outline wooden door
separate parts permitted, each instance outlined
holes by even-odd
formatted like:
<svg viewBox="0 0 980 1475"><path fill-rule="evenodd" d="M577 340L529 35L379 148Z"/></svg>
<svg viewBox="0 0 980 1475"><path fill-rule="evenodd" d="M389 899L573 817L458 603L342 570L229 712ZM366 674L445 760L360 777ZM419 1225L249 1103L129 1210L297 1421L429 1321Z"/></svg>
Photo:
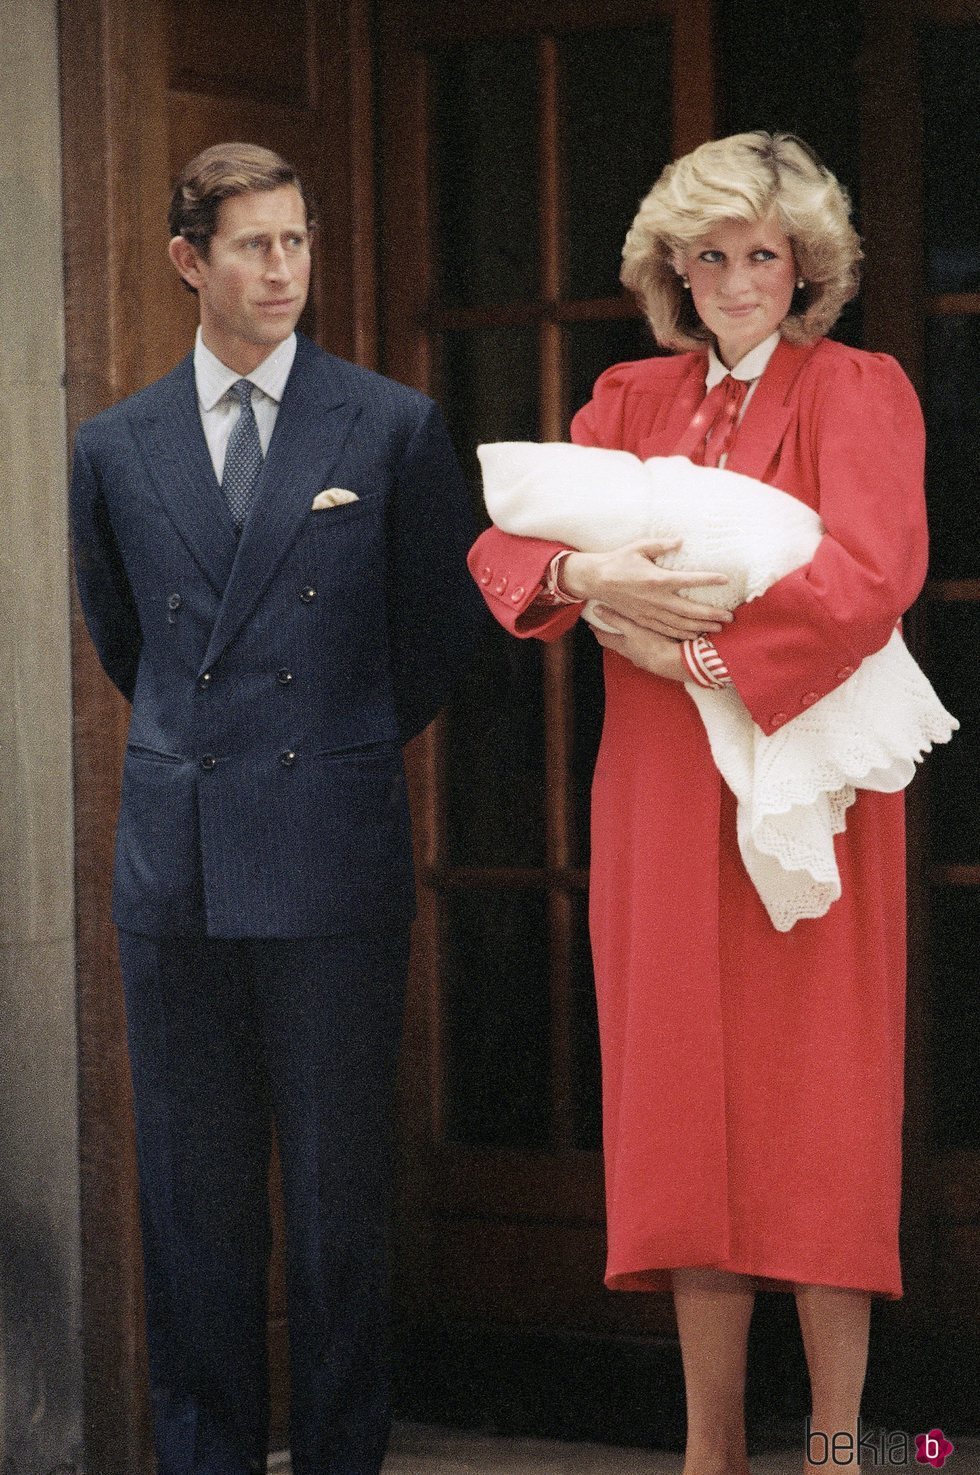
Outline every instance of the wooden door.
<svg viewBox="0 0 980 1475"><path fill-rule="evenodd" d="M486 1406L464 1400L469 1417L499 1418L502 1397L512 1426L528 1419L526 1387L501 1393L502 1363L513 1369L529 1339L547 1337L553 1372L556 1340L672 1336L673 1317L665 1296L612 1296L602 1289L604 1242L596 1026L586 920L589 785L603 708L597 646L581 630L554 646L519 642L494 629L478 665L445 716L416 748L413 764L421 907L409 1012L401 1119L404 1167L398 1240L398 1285L409 1367L440 1327L444 1357L425 1366L429 1379L451 1379L452 1349L465 1346L470 1392L482 1366L498 1383ZM648 329L617 283L620 247L639 200L667 161L711 136L711 52L707 5L699 3L543 3L466 5L383 0L379 10L383 369L434 394L446 411L479 504L474 446L483 439L565 439L570 419L604 366L655 351ZM485 1351L489 1327L501 1334L498 1363Z"/></svg>

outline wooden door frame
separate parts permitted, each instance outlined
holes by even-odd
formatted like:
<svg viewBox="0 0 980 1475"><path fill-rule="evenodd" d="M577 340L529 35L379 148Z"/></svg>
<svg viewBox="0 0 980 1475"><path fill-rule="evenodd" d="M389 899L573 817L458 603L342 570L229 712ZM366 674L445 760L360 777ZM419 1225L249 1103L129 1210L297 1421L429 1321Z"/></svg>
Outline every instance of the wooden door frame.
<svg viewBox="0 0 980 1475"><path fill-rule="evenodd" d="M88 1465L103 1475L141 1475L153 1468L143 1329L141 1263L129 1076L122 997L109 904L113 841L128 709L100 670L73 592L72 629L82 1283L85 1447ZM168 342L159 320L166 260L160 242L168 192L165 128L166 36L162 0L61 0L60 25L68 436L80 422L171 367L155 359L155 345Z"/></svg>
<svg viewBox="0 0 980 1475"><path fill-rule="evenodd" d="M936 879L930 872L928 800L931 777L928 763L908 798L908 891L909 945L902 1235L904 1299L878 1308L882 1364L870 1364L877 1408L907 1422L913 1409L934 1421L940 1411L948 1421L977 1419L975 1376L980 1344L975 1325L970 1331L962 1305L945 1305L941 1289L942 1236L954 1222L976 1221L980 1196L975 1154L963 1153L950 1164L932 1146L934 1079L929 941L930 891ZM862 60L861 125L861 188L865 257L863 293L866 346L890 353L901 362L921 395L925 385L925 329L931 301L926 291L922 82L920 72L920 28L925 22L975 24L979 13L969 0L861 0L867 50ZM925 625L930 586L906 621L907 638L917 653L926 658ZM965 310L953 301L944 310Z"/></svg>

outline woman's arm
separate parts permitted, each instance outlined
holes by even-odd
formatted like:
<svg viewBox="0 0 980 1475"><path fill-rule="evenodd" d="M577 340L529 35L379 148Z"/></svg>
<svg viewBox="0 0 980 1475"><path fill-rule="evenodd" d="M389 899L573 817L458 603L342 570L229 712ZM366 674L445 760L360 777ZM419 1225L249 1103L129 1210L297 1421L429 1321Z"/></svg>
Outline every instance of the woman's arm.
<svg viewBox="0 0 980 1475"><path fill-rule="evenodd" d="M884 356L856 353L827 364L808 410L801 411L800 439L812 443L818 478L821 515L826 531L811 562L778 581L762 596L741 607L732 626L712 639L752 717L765 732L773 731L843 683L866 656L885 646L898 619L916 598L924 580L927 556L924 490L924 434L921 411L914 390L896 362Z"/></svg>
<svg viewBox="0 0 980 1475"><path fill-rule="evenodd" d="M576 622L583 608L582 602L566 605L547 606L540 598L551 559L567 545L540 539L513 535L491 526L476 540L468 556L468 566L495 619L513 635L523 638L533 636L546 641L558 640Z"/></svg>

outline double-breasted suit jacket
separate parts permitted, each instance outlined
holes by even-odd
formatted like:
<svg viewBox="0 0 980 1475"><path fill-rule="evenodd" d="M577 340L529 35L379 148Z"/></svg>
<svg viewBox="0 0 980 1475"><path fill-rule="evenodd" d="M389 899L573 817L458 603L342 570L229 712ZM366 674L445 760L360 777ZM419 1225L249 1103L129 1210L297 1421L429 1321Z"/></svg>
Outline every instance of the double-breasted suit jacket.
<svg viewBox="0 0 980 1475"><path fill-rule="evenodd" d="M88 627L105 670L133 705L122 787L113 894L113 920L131 932L241 937L318 935L410 920L415 901L401 745L433 718L470 654L482 612L464 571L470 527L467 498L441 415L426 396L331 356L301 336L248 520L239 539L215 477L198 411L192 355L164 378L80 427L71 486L78 583ZM357 501L313 511L316 494L336 486L355 493Z"/></svg>

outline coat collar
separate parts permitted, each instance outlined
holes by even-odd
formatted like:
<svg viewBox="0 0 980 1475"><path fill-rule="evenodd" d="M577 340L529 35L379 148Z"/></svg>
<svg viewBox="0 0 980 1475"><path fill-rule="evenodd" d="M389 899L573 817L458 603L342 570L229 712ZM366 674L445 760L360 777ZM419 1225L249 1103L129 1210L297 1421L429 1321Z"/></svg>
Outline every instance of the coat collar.
<svg viewBox="0 0 980 1475"><path fill-rule="evenodd" d="M789 400L791 390L802 367L815 349L816 344L794 345L781 338L754 391L737 434L726 468L761 480L772 463L793 413ZM691 355L689 366L672 397L664 421L638 448L642 458L657 455L689 455L699 441L700 433L690 424L705 395L706 356L702 354Z"/></svg>
<svg viewBox="0 0 980 1475"><path fill-rule="evenodd" d="M299 338L296 359L286 386L269 449L258 481L252 507L242 532L200 672L211 666L237 634L262 596L280 564L310 514L313 497L328 484L360 408L349 400L331 357L304 338Z"/></svg>
<svg viewBox="0 0 980 1475"><path fill-rule="evenodd" d="M793 414L790 394L799 372L815 349L815 344L795 345L781 339L757 385L739 427L726 465L727 469L762 480L776 455Z"/></svg>
<svg viewBox="0 0 980 1475"><path fill-rule="evenodd" d="M186 547L221 600L202 670L213 664L250 614L302 526L317 492L326 486L359 410L350 400L334 359L298 334L297 350L248 518L239 540L226 502L215 477L199 413L192 354L142 396L130 411L132 427L155 491Z"/></svg>
<svg viewBox="0 0 980 1475"><path fill-rule="evenodd" d="M216 479L198 408L192 353L188 355L172 372L139 397L130 411L132 428L157 495L186 546L218 595L224 590L234 560L237 543L232 517Z"/></svg>
<svg viewBox="0 0 980 1475"><path fill-rule="evenodd" d="M704 396L706 360L702 354L690 354L686 367L668 393L666 404L649 434L638 443L637 452L641 459L685 453L678 446Z"/></svg>

